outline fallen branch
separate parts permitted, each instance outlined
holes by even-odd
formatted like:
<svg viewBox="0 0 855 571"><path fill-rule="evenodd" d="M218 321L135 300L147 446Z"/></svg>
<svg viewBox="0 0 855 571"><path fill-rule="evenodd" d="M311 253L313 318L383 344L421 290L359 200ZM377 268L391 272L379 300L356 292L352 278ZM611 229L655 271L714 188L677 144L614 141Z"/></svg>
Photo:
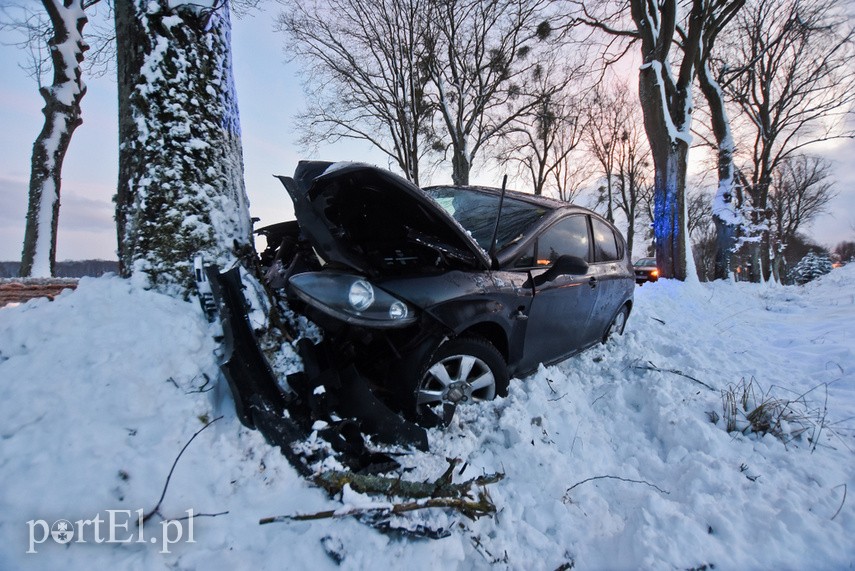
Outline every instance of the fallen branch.
<svg viewBox="0 0 855 571"><path fill-rule="evenodd" d="M468 500L460 498L428 498L413 502L402 503L374 508L357 508L330 510L308 514L284 515L259 519L260 525L290 521L306 521L335 518L367 516L381 517L400 514L418 510L434 508L450 508L460 512L471 519L476 519L481 516L494 514L497 510L486 492L481 492L477 501Z"/></svg>
<svg viewBox="0 0 855 571"><path fill-rule="evenodd" d="M565 496L567 494L575 488L585 483L596 480L603 479L613 479L630 483L643 484L651 487L664 494L669 494L671 493L649 482L641 480L636 480L610 475L603 475L601 476L596 476L588 478L577 483L568 488L565 492Z"/></svg>
<svg viewBox="0 0 855 571"><path fill-rule="evenodd" d="M839 507L835 513L831 518L832 522L835 519L842 509L845 503L846 498L847 494L847 486L845 483L835 487L834 489L838 488L842 486L844 488L843 497L841 503Z"/></svg>
<svg viewBox="0 0 855 571"><path fill-rule="evenodd" d="M472 519L496 513L496 509L484 486L500 481L505 475L501 473L483 475L458 484L453 483L454 470L461 461L457 459L447 459L449 465L442 475L434 481L415 482L369 474L358 474L342 471L328 471L314 476L314 482L332 495L340 494L347 487L360 494L374 494L393 497L419 498L413 501L391 504L386 503L374 507L350 508L324 511L311 514L284 515L259 519L259 524L346 517L370 517L376 519L422 509L437 508L448 508L453 509ZM482 488L475 501L469 497L473 486Z"/></svg>
<svg viewBox="0 0 855 571"><path fill-rule="evenodd" d="M639 370L649 370L659 372L666 372L685 377L699 384L712 391L716 390L711 386L698 379L691 376L679 370L673 369L662 369L658 367L651 362L648 361L648 365L642 366L635 366L632 368Z"/></svg>
<svg viewBox="0 0 855 571"><path fill-rule="evenodd" d="M453 470L460 460L449 460L449 466L443 475L433 482L415 482L369 474L357 474L345 471L330 471L321 473L314 477L314 482L332 495L340 493L346 485L350 485L353 490L360 493L369 493L412 498L462 498L467 496L473 486L482 487L503 480L504 474L498 473L480 476L458 484L452 483Z"/></svg>
<svg viewBox="0 0 855 571"><path fill-rule="evenodd" d="M178 462L185 451L197 436L215 422L223 418L223 415L210 421L195 433L192 436L180 451L176 457L169 472L160 498L153 510L144 515L142 522L143 524L156 514L161 516L161 518L165 519L159 510L164 499L172 476Z"/></svg>
<svg viewBox="0 0 855 571"><path fill-rule="evenodd" d="M190 516L185 516L164 521L181 521L188 520L192 517L193 519L205 517L214 518L223 515L229 514L229 511L222 511L224 512L212 513L201 513L197 514L195 513Z"/></svg>

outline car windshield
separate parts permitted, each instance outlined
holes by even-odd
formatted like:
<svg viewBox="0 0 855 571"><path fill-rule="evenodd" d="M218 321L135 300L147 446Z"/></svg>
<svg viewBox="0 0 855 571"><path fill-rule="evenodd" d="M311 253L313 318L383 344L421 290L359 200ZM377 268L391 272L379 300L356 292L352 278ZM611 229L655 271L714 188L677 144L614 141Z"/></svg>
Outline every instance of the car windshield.
<svg viewBox="0 0 855 571"><path fill-rule="evenodd" d="M656 267L656 258L644 258L636 261L634 265L637 267Z"/></svg>
<svg viewBox="0 0 855 571"><path fill-rule="evenodd" d="M426 194L438 202L475 240L484 250L489 252L499 206L500 197L493 194L452 187L431 187L423 190ZM497 252L518 241L528 229L545 215L549 209L526 201L506 196L502 208L502 213L497 235Z"/></svg>

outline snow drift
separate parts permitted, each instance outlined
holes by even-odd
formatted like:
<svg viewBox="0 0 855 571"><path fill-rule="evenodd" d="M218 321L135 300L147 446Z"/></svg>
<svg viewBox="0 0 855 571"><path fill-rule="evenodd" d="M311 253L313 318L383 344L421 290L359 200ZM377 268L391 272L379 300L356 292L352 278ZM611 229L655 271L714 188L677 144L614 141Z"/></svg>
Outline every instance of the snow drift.
<svg viewBox="0 0 855 571"><path fill-rule="evenodd" d="M413 569L501 567L551 570L574 563L576 569L688 569L851 568L855 563L855 344L855 268L852 264L803 287L775 287L728 283L688 284L667 280L637 288L636 305L623 338L511 383L509 397L469 408L447 432L431 431L432 453L407 452L400 458L407 480L437 478L447 466L446 457L459 457L467 464L460 478L504 471L505 479L489 488L498 515L474 521L443 511L417 513L407 519L447 528L451 535L441 540L415 540L384 534L348 518L258 526L259 517L337 509L343 503L306 483L260 435L241 426L218 378L215 347L200 308L110 277L81 280L77 291L0 310L0 480L0 569L177 568L181 569L406 567ZM146 542L96 542L90 526L86 542L62 545L48 538L29 554L31 521L89 520L115 509L132 513L126 536L136 533L136 511L155 507L176 455L195 432L218 415L226 416L199 434L177 464L159 512L168 518L229 512L218 517L195 517L192 544L185 537L165 550L147 539L159 537L163 525L157 515L145 524ZM781 426L785 440L766 434L726 432L721 391L752 379L759 394L794 401L821 431L799 433L789 425ZM369 501L349 493L348 503Z"/></svg>

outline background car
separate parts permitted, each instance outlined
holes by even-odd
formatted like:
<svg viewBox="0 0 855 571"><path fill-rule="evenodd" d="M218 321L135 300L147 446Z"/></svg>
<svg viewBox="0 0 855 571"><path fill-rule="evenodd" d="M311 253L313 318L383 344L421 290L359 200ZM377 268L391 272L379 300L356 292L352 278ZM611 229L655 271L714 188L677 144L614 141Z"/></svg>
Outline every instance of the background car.
<svg viewBox="0 0 855 571"><path fill-rule="evenodd" d="M364 164L307 162L300 162L293 178L280 177L293 200L298 224L285 223L261 230L270 245L261 258L269 267L269 284L284 287L293 307L319 325L335 350L340 367L354 365L378 390L393 398L403 413L427 425L448 422L458 404L491 399L506 392L510 377L534 371L540 363L551 364L622 331L633 305L633 273L623 237L615 227L594 212L568 203L500 189L447 186L420 188L390 172Z"/></svg>
<svg viewBox="0 0 855 571"><path fill-rule="evenodd" d="M656 262L656 258L640 258L633 265L635 276L635 280L637 284L642 284L646 282L656 282L659 278L659 271Z"/></svg>

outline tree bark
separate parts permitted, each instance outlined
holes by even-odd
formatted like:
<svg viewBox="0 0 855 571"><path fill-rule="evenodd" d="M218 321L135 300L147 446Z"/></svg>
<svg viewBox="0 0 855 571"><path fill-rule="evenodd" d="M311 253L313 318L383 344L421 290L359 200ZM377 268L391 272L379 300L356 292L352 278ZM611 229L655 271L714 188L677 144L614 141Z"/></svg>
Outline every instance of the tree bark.
<svg viewBox="0 0 855 571"><path fill-rule="evenodd" d="M232 75L228 2L213 8L167 0L117 0L115 10L118 47L119 108L120 141L119 174L116 213L121 274L138 277L148 286L185 296L193 285L192 260L198 253L222 267L228 265L251 249L251 225L243 179L243 165L237 102Z"/></svg>
<svg viewBox="0 0 855 571"><path fill-rule="evenodd" d="M20 273L22 277L49 277L54 274L60 197L62 165L74 131L82 123L80 103L86 92L80 64L88 47L83 39L82 32L87 20L81 0L70 1L67 6L60 0L43 0L43 4L50 18L54 35L48 44L54 73L52 85L39 90L46 103L42 111L46 121L33 146L28 207Z"/></svg>
<svg viewBox="0 0 855 571"><path fill-rule="evenodd" d="M469 158L462 148L457 148L457 146L453 146L452 151L452 181L454 185L464 186L469 184L471 166Z"/></svg>

